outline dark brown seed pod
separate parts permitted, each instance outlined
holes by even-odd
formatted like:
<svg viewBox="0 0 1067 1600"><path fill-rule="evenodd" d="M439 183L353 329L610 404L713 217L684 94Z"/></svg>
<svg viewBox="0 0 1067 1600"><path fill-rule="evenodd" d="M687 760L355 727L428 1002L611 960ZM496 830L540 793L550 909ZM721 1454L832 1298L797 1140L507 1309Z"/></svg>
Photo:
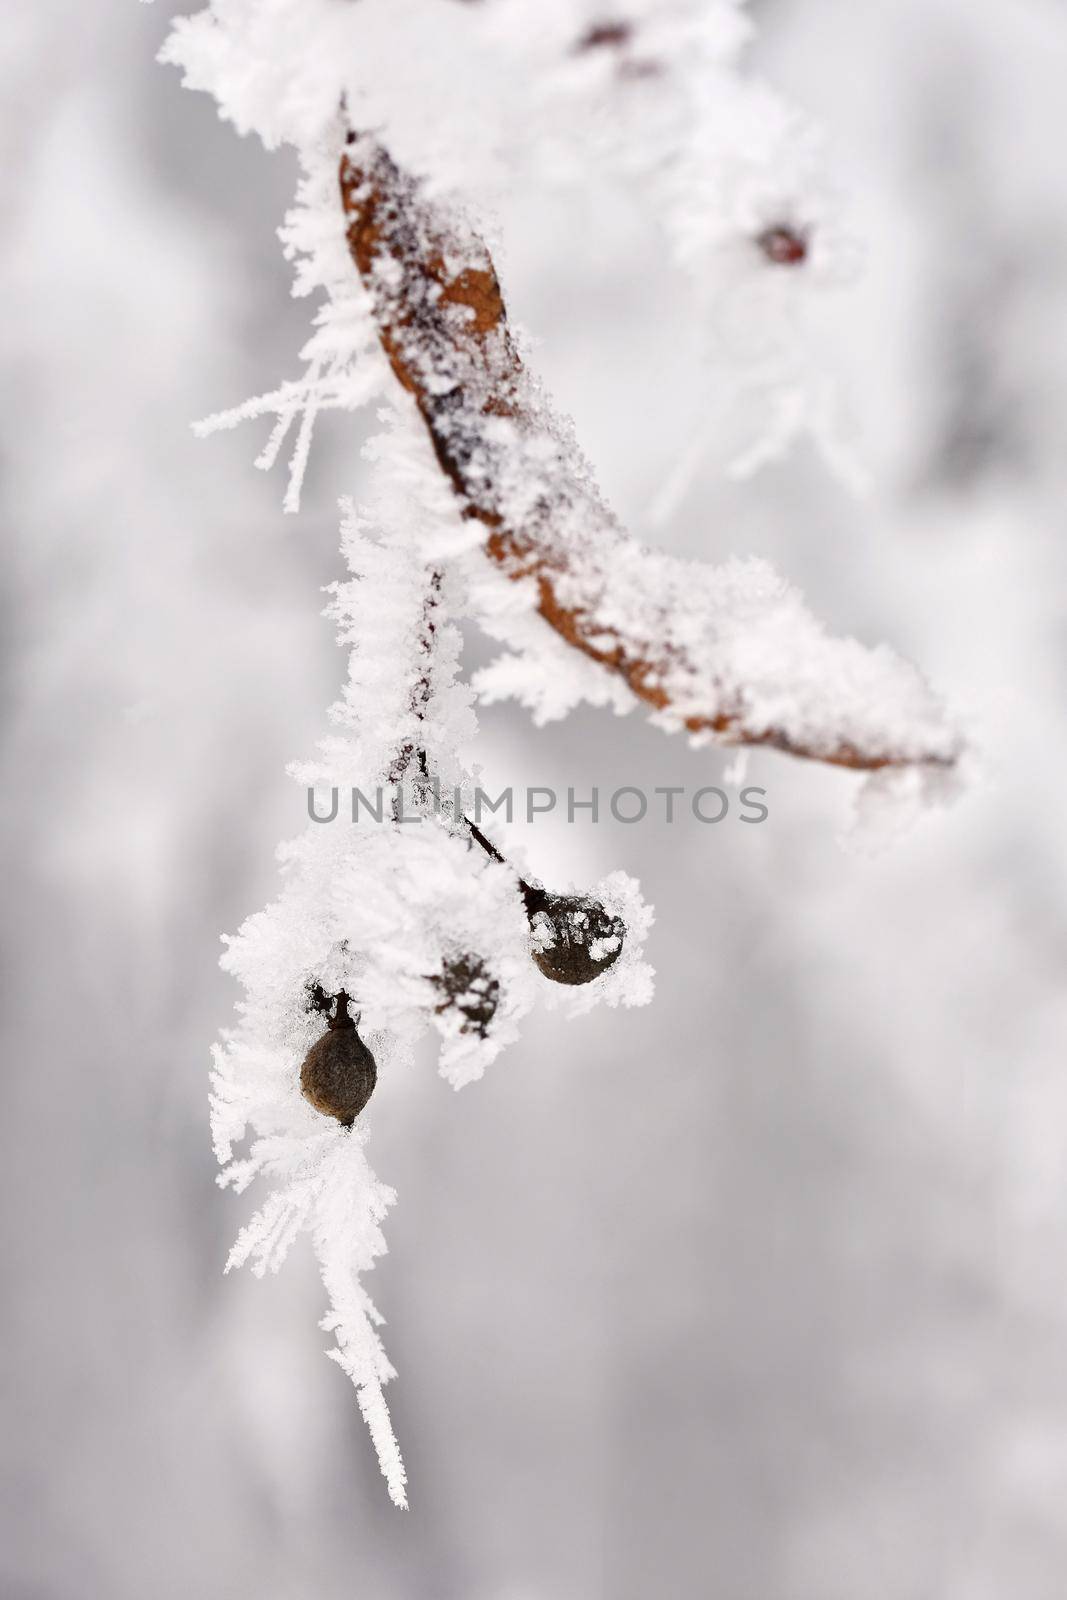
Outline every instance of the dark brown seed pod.
<svg viewBox="0 0 1067 1600"><path fill-rule="evenodd" d="M442 998L434 1009L439 1016L453 1009L462 1017L461 1032L485 1039L496 1012L499 1001L500 985L482 958L472 954L464 954L445 960L441 972L431 980L441 992Z"/></svg>
<svg viewBox="0 0 1067 1600"><path fill-rule="evenodd" d="M376 1085L377 1071L374 1056L359 1036L356 1026L348 1014L348 997L342 992L337 998L336 1009L328 1030L310 1049L301 1067L301 1088L304 1096L318 1112L336 1118L344 1127L350 1127L367 1103Z"/></svg>
<svg viewBox="0 0 1067 1600"><path fill-rule="evenodd" d="M617 960L623 945L625 926L621 919L613 915L598 901L588 896L555 894L528 886L525 891L526 906L534 938L531 952L534 962L545 976L555 982L568 985L581 985L592 981L604 972Z"/></svg>

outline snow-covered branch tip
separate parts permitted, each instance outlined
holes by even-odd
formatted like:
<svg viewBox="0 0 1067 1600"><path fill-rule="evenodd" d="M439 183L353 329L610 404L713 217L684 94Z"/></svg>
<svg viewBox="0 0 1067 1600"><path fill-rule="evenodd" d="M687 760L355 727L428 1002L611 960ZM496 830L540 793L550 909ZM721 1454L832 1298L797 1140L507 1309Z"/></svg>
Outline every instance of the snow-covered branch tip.
<svg viewBox="0 0 1067 1600"><path fill-rule="evenodd" d="M485 526L485 552L510 579L528 584L534 609L563 640L620 679L664 724L734 745L764 746L838 766L869 771L899 767L952 768L962 753L962 740L919 671L883 646L870 650L851 639L833 639L764 562L734 562L719 568L674 559L644 547L626 533L609 509L567 427L549 410L516 349L491 255L475 230L403 172L378 140L352 132L341 157L339 179L350 254L372 303L379 340L395 376L415 400L439 463L466 516ZM764 246L780 260L787 244L777 238Z"/></svg>

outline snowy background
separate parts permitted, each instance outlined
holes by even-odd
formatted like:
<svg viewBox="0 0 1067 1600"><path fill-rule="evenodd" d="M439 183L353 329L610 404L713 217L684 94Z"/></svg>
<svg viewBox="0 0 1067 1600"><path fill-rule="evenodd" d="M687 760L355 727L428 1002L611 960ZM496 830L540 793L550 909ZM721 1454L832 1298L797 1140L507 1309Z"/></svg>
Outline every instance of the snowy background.
<svg viewBox="0 0 1067 1600"><path fill-rule="evenodd" d="M824 296L819 337L872 487L858 501L804 445L746 485L727 479L728 444L711 429L702 465L660 528L651 515L717 382L698 361L687 292L625 186L591 195L522 189L500 216L508 301L540 342L539 363L628 525L681 553L769 555L834 628L911 654L969 721L986 759L980 784L874 861L839 848L857 779L761 753L749 762L772 813L763 827L541 823L511 835L546 880L590 882L617 866L636 874L656 908L654 1006L571 1021L541 1011L483 1082L456 1096L429 1068L382 1084L373 1107L375 1170L401 1194L373 1284L400 1376L389 1397L411 1477L412 1511L391 1510L346 1379L322 1358L321 1291L303 1248L277 1280L220 1277L230 1238L252 1203L218 1194L206 1126L206 1054L236 995L217 967L218 937L275 892L274 843L301 829L304 799L283 768L312 749L344 671L318 590L338 575L336 498L361 487L360 419L321 423L300 518L282 517L280 481L254 472L251 431L195 443L188 422L294 374L307 323L273 233L293 190L293 162L236 137L154 57L169 24L166 9L38 3L4 21L2 508L9 535L4 626L5 1109L0 1126L5 1305L1 1592L15 1600L342 1600L689 1600L1061 1600L1067 1549L1067 847L1064 843L1067 546L1067 188L1062 161L1067 12L1052 0L761 0L757 60L823 123L867 261L856 288ZM483 714L482 760L491 786L717 783L727 759L594 711L540 732L506 705Z"/></svg>

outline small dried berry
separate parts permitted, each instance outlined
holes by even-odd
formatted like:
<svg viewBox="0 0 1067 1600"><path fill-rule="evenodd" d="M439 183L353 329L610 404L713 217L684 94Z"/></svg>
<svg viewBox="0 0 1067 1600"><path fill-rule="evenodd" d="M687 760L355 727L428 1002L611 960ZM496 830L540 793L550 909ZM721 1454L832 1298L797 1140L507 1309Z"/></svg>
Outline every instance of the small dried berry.
<svg viewBox="0 0 1067 1600"><path fill-rule="evenodd" d="M350 1127L367 1103L376 1085L377 1071L373 1055L360 1037L347 1009L347 996L342 993L337 998L336 1012L327 1031L310 1049L301 1068L301 1088L304 1096L317 1111L335 1118L345 1127Z"/></svg>
<svg viewBox="0 0 1067 1600"><path fill-rule="evenodd" d="M756 242L769 261L782 265L798 265L806 259L808 252L808 240L804 233L789 225L780 224L768 227L759 234Z"/></svg>
<svg viewBox="0 0 1067 1600"><path fill-rule="evenodd" d="M500 985L480 956L467 954L451 958L444 962L441 973L432 980L443 994L435 1010L439 1016L453 1009L462 1017L461 1032L485 1039L496 1012L500 993Z"/></svg>
<svg viewBox="0 0 1067 1600"><path fill-rule="evenodd" d="M587 896L555 894L531 888L525 896L532 933L532 956L540 971L550 980L567 985L582 985L592 981L608 969L620 956L626 928L621 919L613 915L598 901Z"/></svg>
<svg viewBox="0 0 1067 1600"><path fill-rule="evenodd" d="M624 21L598 23L590 27L580 40L578 46L578 50L591 50L608 47L621 48L630 42L633 32L632 24Z"/></svg>

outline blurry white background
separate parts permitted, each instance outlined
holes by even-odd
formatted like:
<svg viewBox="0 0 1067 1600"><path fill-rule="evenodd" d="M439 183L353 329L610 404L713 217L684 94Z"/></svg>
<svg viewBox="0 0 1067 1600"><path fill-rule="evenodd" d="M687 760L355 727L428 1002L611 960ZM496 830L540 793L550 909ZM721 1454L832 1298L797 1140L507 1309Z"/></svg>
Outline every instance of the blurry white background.
<svg viewBox="0 0 1067 1600"><path fill-rule="evenodd" d="M1067 184L1063 162L1067 9L1053 0L760 0L757 58L775 82L822 121L868 257L861 282L825 299L825 341L872 488L857 502L804 446L748 484L731 484L714 435L700 472L656 539L692 555L767 554L836 628L911 654L968 718L986 758L980 784L874 861L838 844L856 779L761 753L748 766L771 806L765 826L540 824L512 835L548 882L633 871L656 906L654 1006L567 1022L543 1012L484 1081L456 1097L429 1069L381 1087L374 1104L374 1167L400 1190L375 1288L400 1376L389 1397L411 1476L412 1512L390 1508L346 1381L321 1355L320 1288L301 1250L276 1281L220 1277L243 1202L217 1193L206 1127L206 1053L236 994L217 968L218 938L275 891L274 843L302 827L303 797L283 767L312 749L344 669L318 591L338 573L336 496L361 486L363 422L333 416L320 425L301 517L282 517L280 480L253 471L254 429L194 443L188 422L294 374L307 322L273 235L295 179L290 159L240 140L154 60L169 14L121 0L94 9L41 0L4 18L2 509L8 529L4 617L5 1110L0 1125L5 1287L2 1592L13 1600L341 1600L689 1600L1062 1600L1067 1551L1067 854L1062 706L1067 689ZM688 326L688 301L639 205L622 189L595 197L523 191L503 216L508 294L617 509L638 533L710 393ZM507 706L484 714L482 757L490 783L715 784L728 759L591 711L542 732Z"/></svg>

